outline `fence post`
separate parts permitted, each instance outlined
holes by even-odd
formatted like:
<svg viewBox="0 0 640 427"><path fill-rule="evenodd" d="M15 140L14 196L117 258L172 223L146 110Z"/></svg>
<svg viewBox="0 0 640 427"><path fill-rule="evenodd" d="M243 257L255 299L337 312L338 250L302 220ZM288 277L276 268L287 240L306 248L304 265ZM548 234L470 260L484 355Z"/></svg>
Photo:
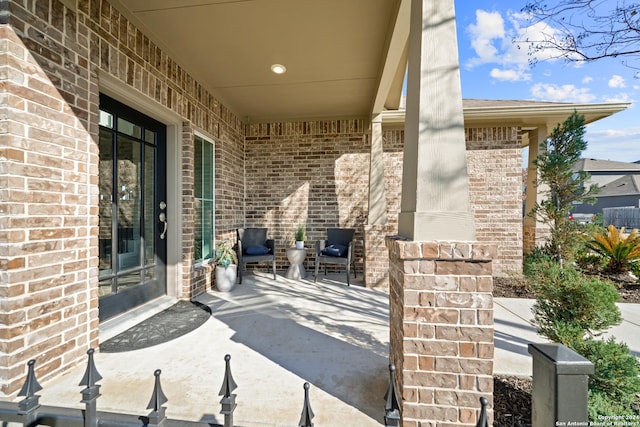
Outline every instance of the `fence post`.
<svg viewBox="0 0 640 427"><path fill-rule="evenodd" d="M312 420L315 416L311 408L309 397L310 384L306 381L303 386L304 390L304 402L300 420L298 426L301 427L313 427L313 423Z"/></svg>
<svg viewBox="0 0 640 427"><path fill-rule="evenodd" d="M528 349L533 358L532 423L532 427L545 427L559 425L566 425L570 422L574 425L588 425L588 376L595 371L593 363L564 345L554 343L552 344L529 344Z"/></svg>
<svg viewBox="0 0 640 427"><path fill-rule="evenodd" d="M224 427L233 427L233 413L237 405L235 401L236 399L236 394L231 393L238 387L232 376L230 366L230 360L231 356L228 354L224 356L225 364L225 372L222 386L219 392L219 396L223 396L220 401L221 407L221 411L220 413L224 415Z"/></svg>
<svg viewBox="0 0 640 427"><path fill-rule="evenodd" d="M400 424L400 407L395 386L395 366L391 363L389 366L389 384L384 397L385 399L385 408L384 406L385 414L384 419L385 423L385 427L398 427Z"/></svg>
<svg viewBox="0 0 640 427"><path fill-rule="evenodd" d="M95 384L102 379L102 378L95 366L93 355L94 355L94 349L90 348L87 352L88 358L87 368L79 385L87 387L81 391L82 398L81 402L85 403L84 420L84 427L98 427L97 408L97 399L100 395L99 391L100 385Z"/></svg>
<svg viewBox="0 0 640 427"><path fill-rule="evenodd" d="M43 389L36 379L34 367L36 361L32 359L28 361L27 365L28 367L28 373L24 384L17 396L23 396L26 398L18 403L19 413L23 418L23 424L29 426L37 419L37 410L40 406L39 401L39 396L34 393Z"/></svg>
<svg viewBox="0 0 640 427"><path fill-rule="evenodd" d="M154 389L147 408L152 410L147 417L148 417L148 426L161 426L164 424L165 416L165 409L162 405L168 401L167 397L163 392L161 387L160 378L161 370L157 369L154 373L155 378Z"/></svg>

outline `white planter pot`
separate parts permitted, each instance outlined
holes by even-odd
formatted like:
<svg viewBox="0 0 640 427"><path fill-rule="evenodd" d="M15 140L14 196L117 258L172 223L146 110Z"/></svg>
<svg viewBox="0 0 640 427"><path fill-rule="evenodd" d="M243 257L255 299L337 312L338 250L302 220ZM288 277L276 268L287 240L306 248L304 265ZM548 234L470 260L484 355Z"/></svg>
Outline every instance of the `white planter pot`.
<svg viewBox="0 0 640 427"><path fill-rule="evenodd" d="M232 264L225 268L221 266L216 266L215 273L215 285L218 291L225 292L231 291L234 287L236 282L237 272L237 265Z"/></svg>
<svg viewBox="0 0 640 427"><path fill-rule="evenodd" d="M296 249L304 249L304 241L296 241L295 245Z"/></svg>

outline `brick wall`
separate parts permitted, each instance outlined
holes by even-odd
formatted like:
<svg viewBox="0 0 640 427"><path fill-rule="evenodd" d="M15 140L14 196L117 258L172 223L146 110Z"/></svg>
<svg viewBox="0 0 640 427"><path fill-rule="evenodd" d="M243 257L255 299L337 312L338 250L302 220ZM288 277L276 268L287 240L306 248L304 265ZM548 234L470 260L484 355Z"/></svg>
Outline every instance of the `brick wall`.
<svg viewBox="0 0 640 427"><path fill-rule="evenodd" d="M86 55L89 40L75 33L75 19L57 2L38 19L34 19L19 5L23 2L4 2L3 19L12 24L0 26L0 78L2 85L2 107L0 129L0 209L1 213L0 262L2 269L0 276L0 397L14 393L20 385L15 380L25 373L27 359L39 357L37 367L41 379L49 377L83 356L88 346L96 346L98 338L97 280L97 174L98 152L89 132L89 105L96 100L91 97ZM68 38L74 38L77 50L65 51L61 43Z"/></svg>
<svg viewBox="0 0 640 427"><path fill-rule="evenodd" d="M349 133L354 127L339 121L260 124L249 125L246 138L246 226L267 226L279 249L278 266L283 269L287 264L283 248L293 246L293 234L298 223L306 223L308 228L307 249L330 226L353 226L357 228L358 250L359 270L365 269L365 282L368 287L388 287L388 254L383 241L386 236L397 234L397 218L400 211L404 131L398 130L384 130L383 135L385 177L385 191L389 223L378 226L366 225L368 206L369 141L362 142L362 121L356 134ZM465 128L467 143L467 163L470 180L470 199L476 221L476 237L479 242L495 244L498 249L493 271L498 277L522 269L521 160L520 137L518 127L498 128ZM307 265L313 261L308 255Z"/></svg>
<svg viewBox="0 0 640 427"><path fill-rule="evenodd" d="M201 86L172 59L122 16L105 0L79 0L75 12L66 8L58 1L11 1L2 4L4 24L0 29L0 76L3 86L2 112L0 126L0 167L2 226L0 245L0 263L6 272L0 276L0 395L12 395L20 388L28 359L37 358L37 376L42 382L85 359L86 348L98 346L98 198L98 116L100 84L99 75L108 74L130 87L131 92L155 101L183 118L186 127L182 143L189 143L194 128L214 137L216 144L216 234L221 238L233 236L233 230L244 223L244 124ZM192 173L187 158L182 179L188 194L182 195L186 208L181 271L184 285L178 292L179 297L186 298L210 286L211 266L194 267L190 239L193 224L188 197Z"/></svg>
<svg viewBox="0 0 640 427"><path fill-rule="evenodd" d="M316 240L326 238L326 227L356 227L356 256L358 260L358 270L362 273L362 232L366 219L368 197L369 139L364 137L366 123L361 120L326 120L326 121L253 124L248 126L246 138L245 162L246 184L246 226L251 227L265 226L269 228L269 236L276 240L278 268L285 268L288 264L284 248L294 246L294 234L298 224L306 224L307 238L305 246L308 250L306 265L309 269L313 264L313 248Z"/></svg>
<svg viewBox="0 0 640 427"><path fill-rule="evenodd" d="M499 249L493 263L493 275L504 276L511 272L522 272L522 244L523 235L522 204L522 169L521 136L517 127L498 127L494 128L464 128L467 145L467 164L469 179L470 200L476 223L476 241L493 244Z"/></svg>

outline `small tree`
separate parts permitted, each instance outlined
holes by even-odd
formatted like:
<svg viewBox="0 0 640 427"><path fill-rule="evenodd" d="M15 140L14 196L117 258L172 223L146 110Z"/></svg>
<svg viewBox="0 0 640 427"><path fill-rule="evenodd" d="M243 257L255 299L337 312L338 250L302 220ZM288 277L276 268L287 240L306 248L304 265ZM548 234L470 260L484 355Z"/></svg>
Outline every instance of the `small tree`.
<svg viewBox="0 0 640 427"><path fill-rule="evenodd" d="M594 184L584 187L590 175L585 171L574 171L574 166L580 158L582 153L587 147L587 143L584 139L585 130L584 117L575 112L561 124L556 126L549 137L541 144L540 153L534 161L539 173L538 178L535 182L536 187L543 187L546 197L542 202L536 203L531 214L550 227L549 250L561 261L570 255L571 242L577 239L577 233L568 217L574 202L592 203L596 200L592 196L597 193L598 187Z"/></svg>

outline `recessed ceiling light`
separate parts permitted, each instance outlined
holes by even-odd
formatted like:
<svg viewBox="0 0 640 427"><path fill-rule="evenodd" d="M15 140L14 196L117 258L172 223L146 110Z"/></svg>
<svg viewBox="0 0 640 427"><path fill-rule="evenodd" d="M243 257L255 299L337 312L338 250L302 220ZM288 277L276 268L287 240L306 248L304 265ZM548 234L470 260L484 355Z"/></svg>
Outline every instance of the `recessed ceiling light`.
<svg viewBox="0 0 640 427"><path fill-rule="evenodd" d="M271 67L272 72L276 73L277 74L282 74L286 72L286 68L284 65L280 64L273 64Z"/></svg>

